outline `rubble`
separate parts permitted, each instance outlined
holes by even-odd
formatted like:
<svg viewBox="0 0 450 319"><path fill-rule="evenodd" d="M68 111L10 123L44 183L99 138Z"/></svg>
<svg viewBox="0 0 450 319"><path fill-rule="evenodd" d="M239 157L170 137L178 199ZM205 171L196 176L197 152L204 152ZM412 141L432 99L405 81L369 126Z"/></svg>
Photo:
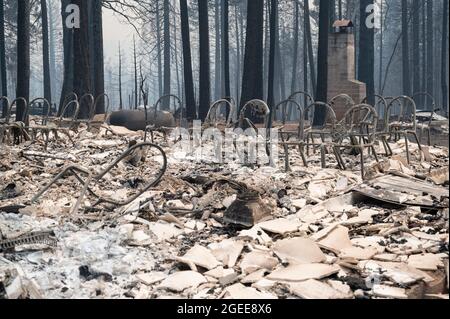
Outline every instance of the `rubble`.
<svg viewBox="0 0 450 319"><path fill-rule="evenodd" d="M314 299L392 298L425 298L448 299L448 210L449 206L448 171L448 147L423 147L424 160L420 161L418 145L410 144L411 162L407 162L403 141L389 143L395 156L376 163L365 163L368 179L363 181L359 173L359 156L346 155L348 171L339 170L332 154L326 153L327 169L320 168L320 153L311 154L308 159L311 165L304 168L300 154L290 153L290 172L282 168L244 165L238 163L218 164L175 158L174 151L161 132L154 132L155 143L161 147L167 157L167 169L159 181L146 189L146 182L156 179L159 166L141 160L145 154L133 153L86 189L85 196L79 196L83 188L76 175L64 175L35 203L30 200L65 167L82 165L95 175L102 171L132 145L137 145L144 132L133 132L122 127L102 126L98 132L87 132L81 124L74 147L66 135L48 143L48 152L43 151L43 142L27 143L18 146L0 145L0 288L0 298L230 298L245 299L293 298ZM90 191L112 201L97 205ZM137 197L124 205L116 204L138 192ZM383 155L382 145L375 145L376 150ZM80 173L83 181L88 177Z"/></svg>

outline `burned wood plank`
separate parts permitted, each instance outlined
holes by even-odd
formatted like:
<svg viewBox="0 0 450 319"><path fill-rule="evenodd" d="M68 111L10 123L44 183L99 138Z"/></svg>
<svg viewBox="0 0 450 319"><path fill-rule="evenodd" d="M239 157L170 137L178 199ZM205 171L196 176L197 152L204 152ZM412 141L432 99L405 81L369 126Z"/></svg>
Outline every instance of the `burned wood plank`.
<svg viewBox="0 0 450 319"><path fill-rule="evenodd" d="M386 175L369 181L354 188L353 191L361 194L365 196L386 202L395 204L417 206L429 208L445 208L449 205L442 201L442 200L449 197L449 190L426 182L415 179L396 176ZM433 196L432 197L427 198L428 195Z"/></svg>

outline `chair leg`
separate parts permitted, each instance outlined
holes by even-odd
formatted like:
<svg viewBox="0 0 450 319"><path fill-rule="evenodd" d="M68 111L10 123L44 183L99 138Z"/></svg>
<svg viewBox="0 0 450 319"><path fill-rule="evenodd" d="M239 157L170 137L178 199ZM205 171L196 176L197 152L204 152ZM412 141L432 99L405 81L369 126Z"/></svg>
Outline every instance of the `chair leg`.
<svg viewBox="0 0 450 319"><path fill-rule="evenodd" d="M285 172L290 172L292 171L290 167L289 156L289 150L288 145L284 144L285 160Z"/></svg>
<svg viewBox="0 0 450 319"><path fill-rule="evenodd" d="M410 159L409 146L409 142L407 133L403 134L405 135L405 145L406 149L407 163L410 164Z"/></svg>
<svg viewBox="0 0 450 319"><path fill-rule="evenodd" d="M324 170L326 167L326 148L324 144L323 143L320 147L321 159L321 165Z"/></svg>
<svg viewBox="0 0 450 319"><path fill-rule="evenodd" d="M61 178L68 172L72 172L74 166L69 166L65 168L56 176L55 176L49 184L45 186L32 198L31 203L33 203L37 201L49 188Z"/></svg>
<svg viewBox="0 0 450 319"><path fill-rule="evenodd" d="M71 212L71 215L73 215L77 214L83 200L89 187L89 185L92 179L91 175L89 175L84 184L81 192L74 207Z"/></svg>
<svg viewBox="0 0 450 319"><path fill-rule="evenodd" d="M340 151L338 147L333 147L333 149L336 159L341 170L346 170L346 167L341 156Z"/></svg>
<svg viewBox="0 0 450 319"><path fill-rule="evenodd" d="M412 132L412 134L414 137L417 143L419 152L420 160L421 161L423 160L423 156L422 152L423 154L422 146L416 132Z"/></svg>
<svg viewBox="0 0 450 319"><path fill-rule="evenodd" d="M371 149L375 158L376 162L379 163L378 153L377 155L374 145L371 145L369 149Z"/></svg>
<svg viewBox="0 0 450 319"><path fill-rule="evenodd" d="M307 155L309 158L310 154L310 137L311 137L310 133L308 133L306 138L307 144L306 148L307 150ZM312 142L314 140L311 140L311 144Z"/></svg>
<svg viewBox="0 0 450 319"><path fill-rule="evenodd" d="M299 151L302 158L303 163L305 167L308 167L308 163L304 152L304 147L303 145L299 145Z"/></svg>
<svg viewBox="0 0 450 319"><path fill-rule="evenodd" d="M361 164L361 176L363 180L365 180L365 176L364 172L365 174L364 161L364 148L362 147L360 147Z"/></svg>

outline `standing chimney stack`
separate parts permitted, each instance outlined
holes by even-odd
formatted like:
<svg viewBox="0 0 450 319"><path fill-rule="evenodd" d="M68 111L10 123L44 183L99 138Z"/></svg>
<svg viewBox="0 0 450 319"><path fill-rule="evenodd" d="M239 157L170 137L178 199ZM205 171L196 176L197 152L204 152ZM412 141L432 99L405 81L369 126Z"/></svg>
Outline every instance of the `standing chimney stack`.
<svg viewBox="0 0 450 319"><path fill-rule="evenodd" d="M333 29L329 36L328 69L328 89L327 96L329 100L340 94L348 94L358 105L366 96L366 84L356 80L355 71L355 42L353 30L354 26L351 20L338 20L333 25ZM333 105L338 120L342 119L349 106L344 100L339 100Z"/></svg>

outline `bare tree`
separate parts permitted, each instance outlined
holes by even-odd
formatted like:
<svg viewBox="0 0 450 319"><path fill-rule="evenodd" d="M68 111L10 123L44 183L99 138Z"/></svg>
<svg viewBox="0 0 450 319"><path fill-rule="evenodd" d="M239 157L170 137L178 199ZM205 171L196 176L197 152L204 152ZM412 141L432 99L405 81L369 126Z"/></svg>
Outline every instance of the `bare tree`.
<svg viewBox="0 0 450 319"><path fill-rule="evenodd" d="M29 0L23 0L18 2L17 10L17 77L16 96L24 98L28 103L29 99L30 79L30 16L31 4ZM23 101L19 100L17 104L16 119L18 121L22 121L27 120L24 118L26 106Z"/></svg>
<svg viewBox="0 0 450 319"><path fill-rule="evenodd" d="M93 91L95 97L99 97L105 93L104 66L103 34L102 0L91 0L92 5L93 25L92 27L93 41L95 47L93 51ZM103 114L105 111L105 99L99 99L95 112L98 114Z"/></svg>
<svg viewBox="0 0 450 319"><path fill-rule="evenodd" d="M184 73L185 87L185 93L186 113L187 119L192 120L196 118L196 106L194 89L192 69L192 65L190 35L189 13L188 10L187 0L180 0L181 25L183 48Z"/></svg>
<svg viewBox="0 0 450 319"><path fill-rule="evenodd" d="M163 92L164 90L164 95L169 95L171 92L171 52L170 21L170 5L169 0L164 0L163 5L164 17L163 15L164 25L164 87ZM170 107L170 103L169 99L165 99L162 104L162 108L167 111Z"/></svg>
<svg viewBox="0 0 450 319"><path fill-rule="evenodd" d="M408 95L406 96L411 96L410 68L409 51L409 43L408 20L408 0L402 0L402 60L403 66L402 70L403 80L403 94Z"/></svg>
<svg viewBox="0 0 450 319"><path fill-rule="evenodd" d="M247 26L245 50L244 67L241 98L240 106L242 107L247 101L254 99L263 99L263 59L264 13L264 0L253 0L248 1L247 18Z"/></svg>
<svg viewBox="0 0 450 319"><path fill-rule="evenodd" d="M426 81L427 85L427 92L432 95L434 95L434 11L433 4L434 0L427 0L427 33L426 37L427 39L427 61L426 65L427 71L427 77ZM427 107L430 108L431 106L431 101L427 101Z"/></svg>
<svg viewBox="0 0 450 319"><path fill-rule="evenodd" d="M0 72L1 92L0 96L8 96L7 87L6 57L5 36L5 26L4 5L4 1L0 0ZM2 104L2 117L6 117L7 107L6 102Z"/></svg>
<svg viewBox="0 0 450 319"><path fill-rule="evenodd" d="M200 55L200 71L199 86L200 90L199 105L199 116L202 121L206 118L208 110L209 110L211 94L210 93L210 54L209 41L208 0L198 0L199 22Z"/></svg>
<svg viewBox="0 0 450 319"><path fill-rule="evenodd" d="M328 39L330 15L330 7L328 1L324 0L320 0L319 10L319 36L318 57L317 66L318 64L317 80L316 101L327 102L328 76ZM325 110L319 107L315 113L314 124L321 125L325 120Z"/></svg>
<svg viewBox="0 0 450 319"><path fill-rule="evenodd" d="M366 8L371 5L374 6L374 0L360 0L360 20L359 27L360 25L359 40L359 49L358 62L359 66L358 70L359 76L359 80L366 83L367 95L369 104L374 105L375 101L375 85L374 78L375 64L374 57L375 59L374 46L374 28L367 25L366 21L367 17Z"/></svg>
<svg viewBox="0 0 450 319"><path fill-rule="evenodd" d="M74 44L73 48L74 52L74 75L74 92L80 97L88 93L92 93L91 78L89 35L88 12L88 7L89 3L83 0L72 0L72 3L76 5L80 8L80 28L74 28ZM87 100L83 99L81 102L79 116L81 118L88 118L89 114L89 105Z"/></svg>
<svg viewBox="0 0 450 319"><path fill-rule="evenodd" d="M222 59L223 69L224 91L225 97L231 97L230 78L230 71L229 36L229 4L228 0L222 0Z"/></svg>
<svg viewBox="0 0 450 319"><path fill-rule="evenodd" d="M448 0L443 0L442 23L442 37L441 60L441 76L442 98L442 106L445 112L448 112L448 83L447 81L448 77L447 73L448 69L447 70L448 48L447 44L448 38L448 9L449 7Z"/></svg>

